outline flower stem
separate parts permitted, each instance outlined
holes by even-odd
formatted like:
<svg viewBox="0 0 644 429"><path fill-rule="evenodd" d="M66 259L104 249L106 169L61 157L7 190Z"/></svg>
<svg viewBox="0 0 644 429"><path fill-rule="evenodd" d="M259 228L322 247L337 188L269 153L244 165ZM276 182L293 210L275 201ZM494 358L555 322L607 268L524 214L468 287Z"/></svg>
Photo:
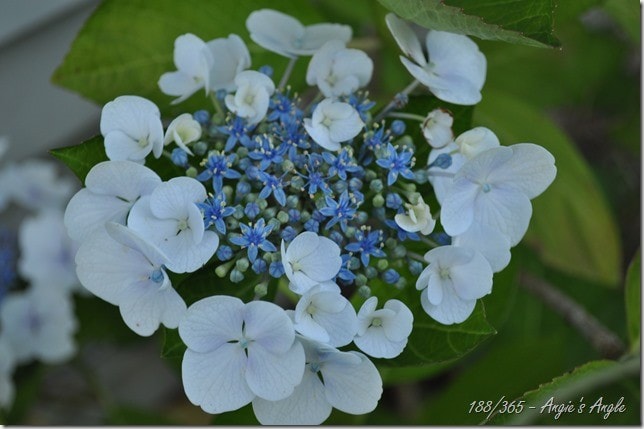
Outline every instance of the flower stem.
<svg viewBox="0 0 644 429"><path fill-rule="evenodd" d="M420 237L421 243L422 241L425 245L426 244L432 248L435 248L440 246L434 241L426 237L421 235Z"/></svg>
<svg viewBox="0 0 644 429"><path fill-rule="evenodd" d="M393 109L397 106L398 102L395 96L378 114L371 122L377 122L384 118ZM421 83L417 80L415 80L412 82L397 95L401 94L407 96Z"/></svg>
<svg viewBox="0 0 644 429"><path fill-rule="evenodd" d="M217 115L222 115L223 117L224 112L220 102L217 97L215 92L210 91L210 97L214 107Z"/></svg>
<svg viewBox="0 0 644 429"><path fill-rule="evenodd" d="M401 112L391 112L387 114L387 117L397 118L402 119L406 119L415 120L420 122L424 122L426 118L420 115L416 114L407 113Z"/></svg>
<svg viewBox="0 0 644 429"><path fill-rule="evenodd" d="M427 261L421 255L414 252L408 250L406 253L407 256L411 259L413 259L420 262L427 263Z"/></svg>
<svg viewBox="0 0 644 429"><path fill-rule="evenodd" d="M286 85L291 74L298 57L293 57L295 58L291 58L279 83L278 87L278 91L282 91Z"/></svg>

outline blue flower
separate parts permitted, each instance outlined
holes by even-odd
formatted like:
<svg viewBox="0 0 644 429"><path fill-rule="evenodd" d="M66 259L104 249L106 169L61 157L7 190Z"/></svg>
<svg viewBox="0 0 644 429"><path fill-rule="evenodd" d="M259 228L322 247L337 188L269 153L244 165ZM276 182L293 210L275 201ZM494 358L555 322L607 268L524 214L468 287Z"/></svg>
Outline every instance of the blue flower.
<svg viewBox="0 0 644 429"><path fill-rule="evenodd" d="M319 232L319 222L313 219L309 219L304 225L304 229L307 231L317 233Z"/></svg>
<svg viewBox="0 0 644 429"><path fill-rule="evenodd" d="M356 232L355 237L356 241L345 246L345 249L351 252L360 254L360 260L364 266L368 266L370 261L370 256L381 258L385 257L386 255L382 249L382 238L383 234L382 231L378 230L367 232L361 229Z"/></svg>
<svg viewBox="0 0 644 429"><path fill-rule="evenodd" d="M396 210L402 206L403 202L403 201L399 194L394 192L395 193L388 193L386 196L385 203L386 201L386 207Z"/></svg>
<svg viewBox="0 0 644 429"><path fill-rule="evenodd" d="M269 105L269 112L267 117L267 121L271 122L279 119L281 123L286 123L290 121L294 118L302 118L302 112L295 103L289 96L287 92L286 94L277 92L271 99Z"/></svg>
<svg viewBox="0 0 644 429"><path fill-rule="evenodd" d="M208 199L202 203L197 203L197 205L201 211L204 218L204 224L205 228L209 228L211 225L215 225L216 230L221 234L226 235L226 225L224 221L225 218L232 215L236 210L232 207L226 206L225 194L222 193Z"/></svg>
<svg viewBox="0 0 644 429"><path fill-rule="evenodd" d="M357 205L354 197L349 197L348 191L344 191L337 201L328 196L325 199L326 207L320 208L320 213L327 217L331 217L331 220L326 224L326 229L330 228L338 222L344 232L346 228L348 220L353 219L357 209Z"/></svg>
<svg viewBox="0 0 644 429"><path fill-rule="evenodd" d="M395 135L401 135L405 132L406 128L406 124L403 121L399 120L394 120L391 124L390 128L392 133Z"/></svg>
<svg viewBox="0 0 644 429"><path fill-rule="evenodd" d="M267 240L268 235L272 232L272 226L270 225L266 226L264 219L261 218L253 225L240 224L241 232L241 236L236 236L229 239L230 242L243 248L247 248L248 258L252 263L255 261L258 255L258 250L260 249L266 252L273 252L278 250L271 242Z"/></svg>
<svg viewBox="0 0 644 429"><path fill-rule="evenodd" d="M274 261L276 262L272 262L269 266L269 274L273 277L275 278L279 278L283 276L285 272L284 269L283 265L281 261Z"/></svg>
<svg viewBox="0 0 644 429"><path fill-rule="evenodd" d="M297 231L292 227L290 226L286 226L282 231L280 235L282 239L286 242L289 242L293 240L297 235Z"/></svg>
<svg viewBox="0 0 644 429"><path fill-rule="evenodd" d="M304 159L303 155L297 151L300 149L309 149L311 145L308 139L308 135L302 125L301 119L291 118L288 122L282 122L281 126L276 125L273 129L273 133L278 137L287 151L290 160L297 164L298 159Z"/></svg>
<svg viewBox="0 0 644 429"><path fill-rule="evenodd" d="M257 274L260 274L266 272L268 268L268 265L266 261L260 258L258 258L252 263L251 267L253 271Z"/></svg>
<svg viewBox="0 0 644 429"><path fill-rule="evenodd" d="M206 126L210 123L211 117L209 112L205 110L198 110L193 113L193 119L199 123L201 125L205 127Z"/></svg>
<svg viewBox="0 0 644 429"><path fill-rule="evenodd" d="M16 278L16 271L15 266L17 257L14 246L15 236L8 230L2 229L0 232L0 302Z"/></svg>
<svg viewBox="0 0 644 429"><path fill-rule="evenodd" d="M257 136L255 140L256 144L256 148L248 153L248 157L256 161L260 161L260 169L265 170L270 167L271 164L280 164L284 161L283 156L287 149L287 148L282 145L275 147L271 138L267 135Z"/></svg>
<svg viewBox="0 0 644 429"><path fill-rule="evenodd" d="M361 119L366 123L368 119L368 112L376 103L367 99L365 95L361 94L360 96L353 94L352 93L349 97L348 103L355 108L359 115Z"/></svg>
<svg viewBox="0 0 644 429"><path fill-rule="evenodd" d="M226 245L222 245L217 249L216 254L217 258L221 261L227 261L233 258L234 253L230 247Z"/></svg>
<svg viewBox="0 0 644 429"><path fill-rule="evenodd" d="M183 149L179 148L176 148L172 151L171 156L171 161L176 165L180 167L187 167L188 163L188 155Z"/></svg>
<svg viewBox="0 0 644 429"><path fill-rule="evenodd" d="M366 134L363 147L369 148L373 151L381 147L386 145L390 145L391 138L389 132L386 132L384 127L380 127L375 131L371 131Z"/></svg>
<svg viewBox="0 0 644 429"><path fill-rule="evenodd" d="M246 205L244 209L244 213L249 219L253 219L259 215L260 212L260 208L255 202L251 202Z"/></svg>
<svg viewBox="0 0 644 429"><path fill-rule="evenodd" d="M264 186L260 192L259 195L260 198L266 199L272 194L280 205L283 206L286 204L286 195L283 188L285 184L282 182L283 176L279 178L273 175L271 175L263 171L258 171L258 178Z"/></svg>
<svg viewBox="0 0 644 429"><path fill-rule="evenodd" d="M384 158L380 158L376 162L378 165L388 170L389 170L387 181L389 186L396 182L399 174L407 179L411 180L415 177L411 169L410 169L413 155L413 151L403 150L398 153L391 143L388 143L387 148L388 157Z"/></svg>
<svg viewBox="0 0 644 429"><path fill-rule="evenodd" d="M337 157L329 152L323 152L322 156L325 162L330 166L328 172L330 178L336 175L343 180L347 180L347 172L352 173L360 172L362 168L358 166L352 156L351 152L343 148L337 156Z"/></svg>
<svg viewBox="0 0 644 429"><path fill-rule="evenodd" d="M225 149L226 152L230 152L235 146L240 141L244 146L251 146L251 140L249 135L254 130L255 126L253 125L248 125L244 119L236 116L230 116L227 121L227 125L217 127L217 130L223 134L229 136L226 142Z"/></svg>
<svg viewBox="0 0 644 429"><path fill-rule="evenodd" d="M348 282L355 280L356 276L349 268L349 262L351 258L351 254L346 254L341 255L342 261L342 265L337 277Z"/></svg>
<svg viewBox="0 0 644 429"><path fill-rule="evenodd" d="M382 277L385 282L389 284L396 284L396 283L400 278L400 274L396 271L395 270L390 268L391 269L387 269L383 274L383 277Z"/></svg>
<svg viewBox="0 0 644 429"><path fill-rule="evenodd" d="M305 188L308 188L308 193L313 196L320 189L325 195L329 195L332 191L326 180L325 175L320 170L322 162L322 157L318 154L308 154L308 163L304 166L308 174L297 173L302 177L306 179Z"/></svg>
<svg viewBox="0 0 644 429"><path fill-rule="evenodd" d="M206 169L197 176L196 179L203 182L212 179L212 185L216 193L221 193L223 186L223 178L232 179L236 179L241 178L241 173L231 168L236 159L235 154L225 155L214 151L208 158L205 164Z"/></svg>

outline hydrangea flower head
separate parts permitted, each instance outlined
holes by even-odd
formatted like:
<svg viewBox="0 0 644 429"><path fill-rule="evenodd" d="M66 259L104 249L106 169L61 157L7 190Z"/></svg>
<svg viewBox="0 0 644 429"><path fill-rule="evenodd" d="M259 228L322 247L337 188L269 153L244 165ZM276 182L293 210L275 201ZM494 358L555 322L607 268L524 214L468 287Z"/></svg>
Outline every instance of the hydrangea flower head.
<svg viewBox="0 0 644 429"><path fill-rule="evenodd" d="M107 155L110 160L128 160L143 163L147 155L152 152L156 158L160 157L163 149L164 135L158 107L150 101L144 98L136 96L120 96L105 105L102 110L100 124L100 131L104 138L104 144Z"/></svg>
<svg viewBox="0 0 644 429"><path fill-rule="evenodd" d="M186 146L190 143L198 141L201 136L202 131L201 126L197 121L193 119L192 115L186 113L179 116L170 123L166 131L164 141L164 145L167 145L173 142L188 154L193 155L192 151Z"/></svg>
<svg viewBox="0 0 644 429"><path fill-rule="evenodd" d="M201 300L191 305L179 326L179 333L187 348L182 363L182 376L185 392L190 401L210 413L219 413L240 408L257 398L269 401L276 401L289 397L302 379L305 362L304 351L301 344L295 341L295 334L291 320L279 306L269 302L255 301L245 304L237 298L228 296L213 296Z"/></svg>
<svg viewBox="0 0 644 429"><path fill-rule="evenodd" d="M247 19L246 26L250 34L251 39L259 45L268 50L289 58L312 55L328 41L333 40L339 40L345 43L349 41L352 35L351 27L344 25L323 23L306 26L293 17L278 11L269 9L261 9L251 13Z"/></svg>
<svg viewBox="0 0 644 429"><path fill-rule="evenodd" d="M387 24L394 38L403 52L407 57L400 57L401 61L413 77L427 87L437 98L451 103L463 105L472 105L478 103L481 99L481 90L485 81L487 64L485 57L479 50L476 44L466 36L434 30L428 32L426 38L426 46L429 56L429 60L425 57L419 40L407 22L391 13L386 16Z"/></svg>

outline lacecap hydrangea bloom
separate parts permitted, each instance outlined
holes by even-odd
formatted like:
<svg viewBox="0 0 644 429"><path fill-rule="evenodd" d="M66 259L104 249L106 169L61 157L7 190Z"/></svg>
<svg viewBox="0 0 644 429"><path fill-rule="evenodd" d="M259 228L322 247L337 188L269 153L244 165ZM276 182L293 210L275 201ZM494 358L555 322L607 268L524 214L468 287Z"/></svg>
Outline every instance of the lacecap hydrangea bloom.
<svg viewBox="0 0 644 429"><path fill-rule="evenodd" d="M401 60L415 80L377 112L366 91L375 67L366 52L350 47L351 28L336 23L305 25L282 12L265 9L253 12L245 22L251 39L263 48L291 59L278 82L269 66L253 68L242 36L232 35L206 42L188 33L176 39L174 57L177 69L161 76L159 88L179 102L204 89L213 108L168 118L168 129L159 131L157 109L139 98L118 98L104 110L106 149L118 140L118 157L97 165L87 175L86 186L70 202L64 219L70 235L81 243L76 259L78 276L87 290L119 307L125 323L139 335L150 335L162 326L177 329L186 349L182 363L182 379L188 400L210 414L231 411L250 404L262 424L319 424L336 408L356 415L375 409L382 393L382 380L371 358L395 359L404 354L415 324L428 317L443 325L467 321L479 299L493 291L493 275L509 264L511 251L526 231L531 214L530 200L545 190L555 177L554 159L544 148L528 143L502 147L494 132L481 126L455 134L453 116L445 107L414 115L402 111L411 92L424 86L439 100L468 106L480 101L487 63L474 41L465 36L430 30L426 38L426 52L408 23L391 14L386 21L404 55ZM295 60L310 56L306 74L307 98L295 93L288 84ZM183 299L192 285L184 280L189 273L212 282L212 292ZM143 165L150 152L184 175L156 172ZM125 102L124 111L141 107L128 123L114 111ZM270 302L278 288L291 300L282 307ZM133 130L128 141L108 137L108 133ZM217 278L231 288L236 296L222 295ZM416 155L424 147L430 153L426 163Z"/></svg>

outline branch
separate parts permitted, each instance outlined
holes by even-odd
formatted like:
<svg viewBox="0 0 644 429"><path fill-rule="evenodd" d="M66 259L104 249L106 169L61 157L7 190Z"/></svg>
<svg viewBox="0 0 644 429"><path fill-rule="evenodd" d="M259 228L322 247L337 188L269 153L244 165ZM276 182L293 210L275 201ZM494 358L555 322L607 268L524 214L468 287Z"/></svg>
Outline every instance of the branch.
<svg viewBox="0 0 644 429"><path fill-rule="evenodd" d="M526 273L522 273L520 277L520 284L528 291L542 300L542 301L582 334L590 343L594 349L598 351L603 357L613 359L617 358L623 354L625 347L622 341L591 314L576 302L559 290L547 282L541 279Z"/></svg>

